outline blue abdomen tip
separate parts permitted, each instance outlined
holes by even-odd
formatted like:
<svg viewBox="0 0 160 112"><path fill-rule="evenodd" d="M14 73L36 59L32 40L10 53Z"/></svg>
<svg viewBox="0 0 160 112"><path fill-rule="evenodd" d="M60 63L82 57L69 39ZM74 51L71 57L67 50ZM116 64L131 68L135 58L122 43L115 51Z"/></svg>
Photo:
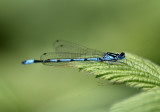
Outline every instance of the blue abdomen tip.
<svg viewBox="0 0 160 112"><path fill-rule="evenodd" d="M22 64L30 64L34 63L34 60L25 60L27 61L23 61Z"/></svg>

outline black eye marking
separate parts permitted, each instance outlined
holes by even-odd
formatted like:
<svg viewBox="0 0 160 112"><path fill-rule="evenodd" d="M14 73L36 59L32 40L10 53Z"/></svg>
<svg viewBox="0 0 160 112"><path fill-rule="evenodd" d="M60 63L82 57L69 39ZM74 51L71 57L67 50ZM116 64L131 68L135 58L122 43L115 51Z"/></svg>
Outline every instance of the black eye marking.
<svg viewBox="0 0 160 112"><path fill-rule="evenodd" d="M48 54L46 53L42 54L44 55Z"/></svg>
<svg viewBox="0 0 160 112"><path fill-rule="evenodd" d="M60 47L63 47L65 45L60 45Z"/></svg>
<svg viewBox="0 0 160 112"><path fill-rule="evenodd" d="M125 56L125 53L123 52L119 55L121 56Z"/></svg>
<svg viewBox="0 0 160 112"><path fill-rule="evenodd" d="M56 42L59 42L59 40L56 40Z"/></svg>

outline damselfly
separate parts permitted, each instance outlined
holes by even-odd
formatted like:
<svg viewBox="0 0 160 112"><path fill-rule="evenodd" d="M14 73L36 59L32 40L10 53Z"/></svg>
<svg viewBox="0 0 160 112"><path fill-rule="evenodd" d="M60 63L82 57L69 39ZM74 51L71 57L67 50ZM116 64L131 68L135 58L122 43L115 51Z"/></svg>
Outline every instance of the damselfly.
<svg viewBox="0 0 160 112"><path fill-rule="evenodd" d="M107 53L103 52L99 51L100 50L90 49L85 47L71 42L60 40L56 40L56 41L53 45L55 52L48 52L41 55L40 60L33 60L35 59L27 60L23 61L22 64L27 64L38 63L42 63L46 65L56 65L60 63L63 65L64 63L76 61L85 61L102 62L116 62L120 60L125 59L125 53L123 52L119 53L121 54L116 53L106 52Z"/></svg>

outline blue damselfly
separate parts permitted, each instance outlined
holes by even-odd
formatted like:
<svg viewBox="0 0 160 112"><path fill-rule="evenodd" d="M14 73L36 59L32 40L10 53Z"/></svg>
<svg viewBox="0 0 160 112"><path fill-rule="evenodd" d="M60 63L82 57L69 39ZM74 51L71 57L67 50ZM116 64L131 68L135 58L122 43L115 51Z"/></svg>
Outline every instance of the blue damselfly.
<svg viewBox="0 0 160 112"><path fill-rule="evenodd" d="M118 62L120 60L125 59L125 53L123 52L119 53L121 54L116 53L106 52L107 53L103 52L99 51L100 50L90 49L88 48L74 43L62 40L56 40L53 46L55 50L55 52L51 52L43 53L40 58L40 60L33 60L35 59L27 60L23 61L22 64L27 64L38 63L42 63L46 65L53 65L53 66L59 63L63 64L64 63L76 61L86 61L103 62Z"/></svg>

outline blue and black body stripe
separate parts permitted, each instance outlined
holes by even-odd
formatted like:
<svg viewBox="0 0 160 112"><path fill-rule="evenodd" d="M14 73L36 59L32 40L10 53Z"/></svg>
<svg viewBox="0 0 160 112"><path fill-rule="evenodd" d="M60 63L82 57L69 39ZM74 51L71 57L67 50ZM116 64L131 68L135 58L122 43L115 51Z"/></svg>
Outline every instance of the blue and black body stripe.
<svg viewBox="0 0 160 112"><path fill-rule="evenodd" d="M33 60L35 59L23 61L22 64L26 64L39 63L44 63L57 62L55 63L62 62L66 62L79 61L100 61L103 59L99 58L78 58L80 59L76 58L78 59L54 59L40 60Z"/></svg>

